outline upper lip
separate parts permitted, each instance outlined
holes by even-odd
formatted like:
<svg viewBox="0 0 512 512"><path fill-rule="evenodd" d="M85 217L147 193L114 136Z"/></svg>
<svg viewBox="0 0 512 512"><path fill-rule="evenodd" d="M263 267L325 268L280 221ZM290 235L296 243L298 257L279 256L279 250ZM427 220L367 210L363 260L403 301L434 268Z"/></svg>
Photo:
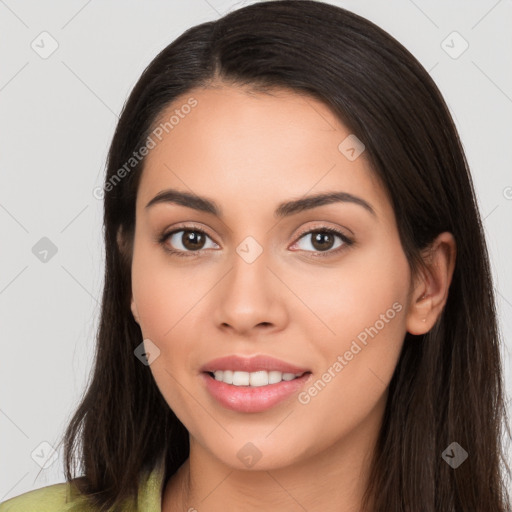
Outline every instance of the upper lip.
<svg viewBox="0 0 512 512"><path fill-rule="evenodd" d="M249 358L235 355L230 355L212 360L208 362L201 367L201 372L213 372L219 370L230 370L237 371L254 372L263 370L268 371L278 371L285 373L301 374L309 371L309 370L269 356L263 355L254 356Z"/></svg>

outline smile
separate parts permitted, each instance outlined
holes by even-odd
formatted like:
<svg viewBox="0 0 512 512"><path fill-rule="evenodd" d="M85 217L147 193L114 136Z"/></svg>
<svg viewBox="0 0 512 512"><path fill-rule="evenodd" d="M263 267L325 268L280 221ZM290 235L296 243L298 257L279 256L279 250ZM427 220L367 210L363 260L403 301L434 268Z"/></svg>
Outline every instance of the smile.
<svg viewBox="0 0 512 512"><path fill-rule="evenodd" d="M254 413L266 411L289 399L301 391L312 376L311 371L300 374L285 373L270 371L247 372L223 370L214 372L204 372L200 374L207 391L214 400L223 407L230 410L245 413ZM228 380L233 379L233 383L225 383L224 378ZM256 383L251 385L251 378Z"/></svg>

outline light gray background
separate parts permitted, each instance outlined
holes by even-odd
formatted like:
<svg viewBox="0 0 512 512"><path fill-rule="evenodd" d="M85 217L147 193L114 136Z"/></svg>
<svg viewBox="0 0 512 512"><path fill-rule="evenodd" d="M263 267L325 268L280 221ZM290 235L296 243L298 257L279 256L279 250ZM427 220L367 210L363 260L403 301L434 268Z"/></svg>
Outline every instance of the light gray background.
<svg viewBox="0 0 512 512"><path fill-rule="evenodd" d="M61 456L45 470L40 468L52 451L45 443L55 446L85 386L91 367L103 275L102 204L91 193L102 181L106 154L121 107L145 66L164 47L190 26L216 19L228 11L253 2L226 0L149 1L63 0L51 2L0 0L0 124L2 131L0 207L1 246L0 257L1 364L0 379L0 502L32 489L64 481ZM470 163L484 223L494 272L501 326L506 345L503 354L508 395L512 396L512 241L510 226L512 218L512 66L511 0L452 1L361 0L330 2L365 16L392 34L410 50L429 71L443 93L456 122ZM59 250L44 264L31 250L42 237L48 237ZM40 52L51 48L48 36L38 36L45 30L58 42L58 49L44 60L30 45L39 45ZM470 46L456 59L465 42L451 33L456 30Z"/></svg>

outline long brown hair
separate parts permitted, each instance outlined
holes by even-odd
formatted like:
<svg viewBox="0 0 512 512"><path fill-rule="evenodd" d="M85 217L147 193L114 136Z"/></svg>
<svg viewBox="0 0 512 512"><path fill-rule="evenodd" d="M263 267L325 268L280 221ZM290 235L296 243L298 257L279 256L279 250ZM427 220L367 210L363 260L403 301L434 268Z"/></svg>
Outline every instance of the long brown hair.
<svg viewBox="0 0 512 512"><path fill-rule="evenodd" d="M166 482L189 456L188 432L162 397L149 369L134 356L134 350L142 341L141 330L131 314L131 250L135 220L135 198L145 158L126 167L135 152L145 145L162 111L181 94L219 81L260 90L284 87L322 100L364 144L373 170L386 187L395 212L402 246L414 274L422 267L421 251L442 231L452 232L457 244L457 260L445 308L433 329L423 336L406 335L402 352L390 385L389 396L365 497L375 512L429 512L482 511L505 512L510 506L505 477L510 472L501 443L505 429L510 439L504 397L498 325L488 253L469 169L459 137L445 102L429 74L399 42L371 22L340 7L309 0L279 0L251 5L189 29L159 53L144 71L125 104L110 147L104 187L104 231L106 258L101 314L92 379L64 435L66 478L71 482L78 461L83 476L73 481L98 510L116 509L136 495L141 476L165 459ZM454 470L441 455L455 441L469 454L467 460Z"/></svg>

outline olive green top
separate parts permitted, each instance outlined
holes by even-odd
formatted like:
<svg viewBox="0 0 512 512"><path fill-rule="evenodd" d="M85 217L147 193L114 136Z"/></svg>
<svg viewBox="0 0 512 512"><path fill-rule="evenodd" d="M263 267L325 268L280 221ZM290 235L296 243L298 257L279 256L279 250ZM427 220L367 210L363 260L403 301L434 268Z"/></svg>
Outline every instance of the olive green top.
<svg viewBox="0 0 512 512"><path fill-rule="evenodd" d="M75 487L66 482L64 482L29 491L0 503L0 512L96 512L94 508L85 503L85 497L79 494ZM164 467L161 462L150 474L143 476L139 489L137 508L129 507L122 510L146 512L161 512L162 495L164 486Z"/></svg>

